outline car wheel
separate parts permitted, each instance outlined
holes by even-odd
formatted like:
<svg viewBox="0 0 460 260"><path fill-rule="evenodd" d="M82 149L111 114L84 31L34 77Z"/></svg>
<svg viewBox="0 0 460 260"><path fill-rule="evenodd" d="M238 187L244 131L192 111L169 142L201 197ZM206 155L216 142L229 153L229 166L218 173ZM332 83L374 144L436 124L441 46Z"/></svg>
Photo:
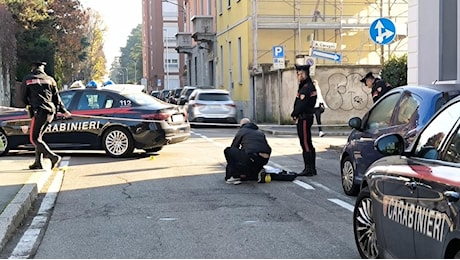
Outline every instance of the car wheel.
<svg viewBox="0 0 460 260"><path fill-rule="evenodd" d="M106 153L112 157L118 158L121 157L125 157L133 153L134 147L134 142L132 137L128 130L124 128L120 127L112 127L105 132L103 136L103 146Z"/></svg>
<svg viewBox="0 0 460 260"><path fill-rule="evenodd" d="M353 163L351 161L349 156L346 156L343 161L341 171L342 186L345 193L346 194L352 196L356 196L359 192L360 186L354 183L355 177L354 175L355 171L353 167Z"/></svg>
<svg viewBox="0 0 460 260"><path fill-rule="evenodd" d="M367 187L362 190L357 198L353 214L353 226L355 241L356 244L361 257L367 259L372 259L379 258L379 254L377 246L377 238L376 234L374 217L373 216L372 201L370 197L370 193L368 187Z"/></svg>
<svg viewBox="0 0 460 260"><path fill-rule="evenodd" d="M161 151L159 150L162 150L163 146L159 147L157 147L149 149L143 149L148 153Z"/></svg>
<svg viewBox="0 0 460 260"><path fill-rule="evenodd" d="M5 133L1 130L0 131L0 156L2 156L8 154L9 148L8 138L7 137Z"/></svg>

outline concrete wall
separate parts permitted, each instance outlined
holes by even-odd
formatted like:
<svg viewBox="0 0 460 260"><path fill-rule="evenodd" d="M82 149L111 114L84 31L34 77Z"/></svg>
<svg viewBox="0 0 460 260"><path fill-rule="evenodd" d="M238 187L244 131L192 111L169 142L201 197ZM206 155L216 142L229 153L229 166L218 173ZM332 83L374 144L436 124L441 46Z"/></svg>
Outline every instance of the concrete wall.
<svg viewBox="0 0 460 260"><path fill-rule="evenodd" d="M320 66L316 68L316 75L312 78L317 80L327 107L323 115L322 120L323 125L334 124L347 124L349 119L354 116L363 116L373 104L369 89L359 81L367 72L372 71L376 77L380 71L380 66L338 66L332 65L330 66ZM292 69L281 71L267 71L263 73L256 74L254 80L255 95L254 106L254 113L252 117L258 122L289 124L293 123L290 116L296 95L298 86L296 76L296 71ZM243 116L251 116L251 114L243 109ZM237 104L244 107L248 104Z"/></svg>

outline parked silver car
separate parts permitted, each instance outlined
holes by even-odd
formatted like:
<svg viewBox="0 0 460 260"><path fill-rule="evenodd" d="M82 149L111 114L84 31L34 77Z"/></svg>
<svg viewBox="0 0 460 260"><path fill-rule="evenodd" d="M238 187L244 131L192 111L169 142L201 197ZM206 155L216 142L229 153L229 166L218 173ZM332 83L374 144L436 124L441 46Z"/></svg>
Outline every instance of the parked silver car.
<svg viewBox="0 0 460 260"><path fill-rule="evenodd" d="M220 89L195 89L190 95L188 104L187 108L188 118L190 122L211 122L232 123L236 123L236 106L233 100L232 100L228 91Z"/></svg>

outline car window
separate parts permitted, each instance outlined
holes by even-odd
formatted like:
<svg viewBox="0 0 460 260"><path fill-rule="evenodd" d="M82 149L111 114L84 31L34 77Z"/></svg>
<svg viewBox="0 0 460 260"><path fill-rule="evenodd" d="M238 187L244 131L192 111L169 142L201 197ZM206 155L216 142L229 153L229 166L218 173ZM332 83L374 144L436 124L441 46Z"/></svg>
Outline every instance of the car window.
<svg viewBox="0 0 460 260"><path fill-rule="evenodd" d="M72 91L68 91L70 92L60 93L60 95L61 99L67 109L69 109L70 105L71 102L76 92Z"/></svg>
<svg viewBox="0 0 460 260"><path fill-rule="evenodd" d="M208 101L228 101L230 100L230 96L228 94L224 93L200 93L198 97L199 100Z"/></svg>
<svg viewBox="0 0 460 260"><path fill-rule="evenodd" d="M152 96L149 95L141 92L134 92L132 93L125 93L121 95L125 98L121 100L120 101L120 106L123 107L127 107L134 106L135 104L143 106L147 105L152 107L161 108L165 107L165 103L162 102ZM170 104L166 105L170 107Z"/></svg>
<svg viewBox="0 0 460 260"><path fill-rule="evenodd" d="M458 128L450 143L448 144L445 155L443 159L445 161L457 163L460 163L460 128Z"/></svg>
<svg viewBox="0 0 460 260"><path fill-rule="evenodd" d="M411 95L407 94L409 95L404 95L399 105L399 108L398 113L396 116L396 124L398 125L403 124L405 125L413 122L415 126L415 122L419 117L419 101L414 97L416 96Z"/></svg>
<svg viewBox="0 0 460 260"><path fill-rule="evenodd" d="M440 146L443 140L458 121L460 116L460 102L457 102L444 110L433 119L426 127L420 135L418 140L414 151L414 155L421 158L432 159L438 159L440 150Z"/></svg>
<svg viewBox="0 0 460 260"><path fill-rule="evenodd" d="M401 93L395 93L386 97L377 104L370 112L368 118L366 122L365 128L370 130L382 128L390 126L391 122L391 118L394 110L399 99Z"/></svg>
<svg viewBox="0 0 460 260"><path fill-rule="evenodd" d="M96 109L109 108L113 107L114 102L112 98L108 97L107 95L103 93L91 92L85 92L80 98L77 108L79 110L91 110Z"/></svg>

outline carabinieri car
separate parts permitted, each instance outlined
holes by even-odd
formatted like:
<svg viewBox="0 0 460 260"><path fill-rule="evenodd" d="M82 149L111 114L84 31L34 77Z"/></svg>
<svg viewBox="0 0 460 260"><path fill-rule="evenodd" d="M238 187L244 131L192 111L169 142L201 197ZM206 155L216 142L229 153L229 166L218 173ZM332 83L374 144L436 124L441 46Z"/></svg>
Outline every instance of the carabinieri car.
<svg viewBox="0 0 460 260"><path fill-rule="evenodd" d="M451 99L460 95L460 84L440 84L438 85L404 86L395 88L391 90L378 100L362 118L356 117L350 119L349 124L353 129L348 138L340 157L341 177L342 185L344 192L348 195L356 196L359 192L360 184L363 177L364 173L370 164L383 156L373 149L374 141L379 137L385 134L392 133L397 133L404 137L406 148L413 142L414 138L419 131L440 108Z"/></svg>
<svg viewBox="0 0 460 260"><path fill-rule="evenodd" d="M64 118L58 113L55 120L48 126L44 138L48 145L53 149L84 150L105 150L107 154L113 157L125 157L131 155L135 148L144 150L148 152L158 152L164 145L177 143L187 140L190 135L190 127L185 113L176 106L161 101L139 90L144 86L129 85L112 85L98 89L94 88L87 88L73 89L62 91L60 95L66 107L72 114L71 118ZM34 149L29 140L29 131L30 119L24 109L11 109L0 113L0 155L6 155L11 149L23 149L30 150Z"/></svg>
<svg viewBox="0 0 460 260"><path fill-rule="evenodd" d="M460 97L457 97L443 107L419 133L410 147L405 150L405 143L402 136L398 134L389 134L381 136L375 143L375 149L386 156L373 163L368 169L363 179L360 193L356 201L353 216L355 243L362 258L460 258Z"/></svg>

